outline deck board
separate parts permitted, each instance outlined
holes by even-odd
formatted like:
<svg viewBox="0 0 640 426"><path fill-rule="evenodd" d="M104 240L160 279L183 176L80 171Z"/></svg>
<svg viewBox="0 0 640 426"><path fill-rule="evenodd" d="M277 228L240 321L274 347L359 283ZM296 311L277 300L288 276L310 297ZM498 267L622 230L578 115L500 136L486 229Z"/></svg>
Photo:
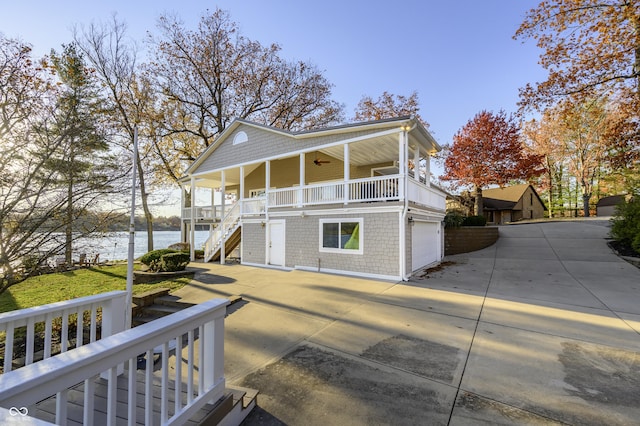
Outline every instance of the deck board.
<svg viewBox="0 0 640 426"><path fill-rule="evenodd" d="M69 390L67 397L68 425L82 425L84 400L84 381ZM107 391L108 387L107 380L98 377L94 380L95 386L94 409L94 426L106 425ZM117 398L116 409L117 425L127 425L128 371L126 370L117 380ZM145 382L144 370L136 372L136 424L144 426L145 410ZM55 413L56 401L55 396L38 403L29 409L29 415L50 422L55 422ZM159 423L161 402L160 400L161 392L159 372L154 372L152 389L153 397L153 418L154 424ZM201 409L185 424L190 425L199 425L214 409L213 405L208 404ZM168 409L170 417L174 413L175 391L175 381L169 381ZM186 384L183 384L183 388L181 392L183 407L187 400Z"/></svg>

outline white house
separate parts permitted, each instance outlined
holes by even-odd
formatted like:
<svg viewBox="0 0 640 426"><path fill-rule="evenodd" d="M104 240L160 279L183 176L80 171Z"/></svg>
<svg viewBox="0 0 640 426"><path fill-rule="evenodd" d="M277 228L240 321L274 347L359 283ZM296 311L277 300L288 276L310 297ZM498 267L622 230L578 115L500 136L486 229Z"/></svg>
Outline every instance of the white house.
<svg viewBox="0 0 640 426"><path fill-rule="evenodd" d="M430 157L442 148L416 118L406 116L396 118L337 126L309 131L291 132L238 119L233 122L186 171L181 183L183 188L182 207L183 240L191 243L193 259L195 225L209 225L210 236L205 245L205 260L223 260L238 245L242 264L328 272L384 279L405 280L416 270L440 261L443 256L443 219L445 212L445 193L429 182ZM226 195L214 197L215 191Z"/></svg>

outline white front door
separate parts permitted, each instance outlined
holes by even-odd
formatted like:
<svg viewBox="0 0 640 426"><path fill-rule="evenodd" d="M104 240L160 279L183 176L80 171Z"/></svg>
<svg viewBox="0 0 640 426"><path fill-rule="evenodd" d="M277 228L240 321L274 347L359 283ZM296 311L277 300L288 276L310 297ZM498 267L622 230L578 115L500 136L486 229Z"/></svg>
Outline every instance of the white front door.
<svg viewBox="0 0 640 426"><path fill-rule="evenodd" d="M268 228L267 243L268 247L267 252L268 256L267 263L271 265L280 266L284 266L285 262L285 220L280 221L268 221Z"/></svg>

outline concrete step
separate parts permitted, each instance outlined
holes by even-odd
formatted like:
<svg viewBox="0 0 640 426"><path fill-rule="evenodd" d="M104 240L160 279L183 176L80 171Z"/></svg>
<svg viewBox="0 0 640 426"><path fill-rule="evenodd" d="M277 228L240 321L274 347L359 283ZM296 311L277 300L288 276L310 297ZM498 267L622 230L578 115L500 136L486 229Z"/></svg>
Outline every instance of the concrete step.
<svg viewBox="0 0 640 426"><path fill-rule="evenodd" d="M132 326L134 327L145 324L152 321L165 317L167 315L156 315L142 314L144 315L133 317L132 320Z"/></svg>
<svg viewBox="0 0 640 426"><path fill-rule="evenodd" d="M146 315L159 316L157 315L164 316L169 315L180 311L185 308L177 306L167 305L154 303L154 304L145 307L143 311L145 313L142 315Z"/></svg>
<svg viewBox="0 0 640 426"><path fill-rule="evenodd" d="M185 309L193 306L196 304L181 301L182 298L169 294L158 297L154 299L154 304L159 305L171 306L180 308Z"/></svg>

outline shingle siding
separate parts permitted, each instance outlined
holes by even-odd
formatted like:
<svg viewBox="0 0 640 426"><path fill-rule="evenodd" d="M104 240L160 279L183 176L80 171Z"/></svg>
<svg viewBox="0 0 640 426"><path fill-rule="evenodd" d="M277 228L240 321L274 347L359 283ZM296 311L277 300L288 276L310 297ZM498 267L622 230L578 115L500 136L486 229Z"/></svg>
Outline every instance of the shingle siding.
<svg viewBox="0 0 640 426"><path fill-rule="evenodd" d="M384 213L342 214L326 216L286 217L286 258L285 267L299 267L318 268L369 274L374 274L392 276L399 276L399 224L398 213L394 212ZM320 218L352 219L363 218L362 230L363 242L363 254L333 253L319 252Z"/></svg>
<svg viewBox="0 0 640 426"><path fill-rule="evenodd" d="M242 226L242 261L247 263L264 264L266 259L265 251L266 243L266 227L264 227L259 223L244 223Z"/></svg>

